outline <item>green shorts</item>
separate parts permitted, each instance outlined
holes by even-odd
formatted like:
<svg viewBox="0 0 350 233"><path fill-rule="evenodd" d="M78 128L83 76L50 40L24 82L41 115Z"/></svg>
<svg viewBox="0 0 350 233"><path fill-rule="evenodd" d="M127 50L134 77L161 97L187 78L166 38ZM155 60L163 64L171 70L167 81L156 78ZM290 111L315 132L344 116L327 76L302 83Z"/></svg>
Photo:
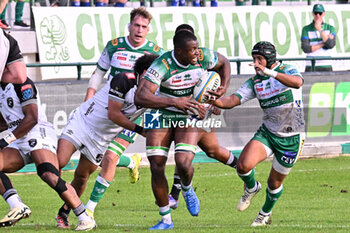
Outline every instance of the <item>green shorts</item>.
<svg viewBox="0 0 350 233"><path fill-rule="evenodd" d="M255 134L252 139L259 141L265 145L272 150L278 163L284 167L289 168L293 167L301 153L304 142L304 137L300 134L288 137L279 137L273 134L263 125L262 125Z"/></svg>
<svg viewBox="0 0 350 233"><path fill-rule="evenodd" d="M124 129L123 130L123 131L118 134L117 137L118 138L124 139L125 140L129 142L130 143L134 143L134 142L136 139L138 135L136 132L130 130ZM142 118L141 116L137 118L134 122L134 123L139 125L142 126Z"/></svg>

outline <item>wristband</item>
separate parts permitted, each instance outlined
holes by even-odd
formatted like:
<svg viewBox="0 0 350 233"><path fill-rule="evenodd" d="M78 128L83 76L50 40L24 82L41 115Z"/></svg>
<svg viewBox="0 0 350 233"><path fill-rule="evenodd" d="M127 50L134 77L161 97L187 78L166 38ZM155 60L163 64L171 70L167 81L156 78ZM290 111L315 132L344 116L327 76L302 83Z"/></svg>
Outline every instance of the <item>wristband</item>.
<svg viewBox="0 0 350 233"><path fill-rule="evenodd" d="M4 140L9 144L16 140L17 139L13 133L11 131L9 134L4 137Z"/></svg>
<svg viewBox="0 0 350 233"><path fill-rule="evenodd" d="M263 72L265 72L263 73L271 77L276 78L276 77L278 73L278 72L275 71L267 68L265 68Z"/></svg>
<svg viewBox="0 0 350 233"><path fill-rule="evenodd" d="M134 127L134 132L135 132L142 135L143 129L144 128L136 124L135 129Z"/></svg>

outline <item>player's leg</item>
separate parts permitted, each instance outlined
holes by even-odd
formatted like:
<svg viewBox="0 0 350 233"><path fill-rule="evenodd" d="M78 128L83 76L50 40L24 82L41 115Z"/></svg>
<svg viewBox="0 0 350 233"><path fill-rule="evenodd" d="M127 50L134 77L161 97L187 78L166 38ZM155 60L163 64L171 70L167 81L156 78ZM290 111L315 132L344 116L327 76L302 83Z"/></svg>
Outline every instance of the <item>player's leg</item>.
<svg viewBox="0 0 350 233"><path fill-rule="evenodd" d="M298 158L301 153L304 141L304 134L297 135L285 138L281 138L271 134L272 133L268 133L269 139L274 145L274 155L271 172L270 173L266 190L266 199L264 204L262 208L256 218L252 224L252 226L263 226L270 223L270 218L273 208L275 204L282 194L283 190L283 182L286 177L289 173L296 162Z"/></svg>
<svg viewBox="0 0 350 233"><path fill-rule="evenodd" d="M207 156L215 159L221 162L222 163L234 168L236 168L238 159L231 152L225 148L219 145L219 144L214 128L212 128L209 133L207 132L202 129L198 129L198 146L205 152Z"/></svg>
<svg viewBox="0 0 350 233"><path fill-rule="evenodd" d="M10 173L15 172L22 168L25 165L22 157L17 149L7 147L0 152L0 193L3 197L5 201L9 204L10 210L8 214L0 220L0 227L12 226L21 219L29 217L31 213L31 211L29 207L23 203L19 196L10 179L5 173L6 172Z"/></svg>
<svg viewBox="0 0 350 233"><path fill-rule="evenodd" d="M177 167L175 166L173 179L173 183L170 194L169 195L169 204L170 208L175 209L178 207L179 197L179 195L181 191L181 182Z"/></svg>
<svg viewBox="0 0 350 233"><path fill-rule="evenodd" d="M167 180L165 174L165 169L169 148L171 143L172 133L172 129L153 129L147 131L146 142L146 151L147 157L150 163L151 176L152 190L156 200L156 202L159 207L159 213L161 216L161 221L153 227L149 228L150 230L169 229L173 228L173 224L171 218L171 210L168 204L168 185Z"/></svg>
<svg viewBox="0 0 350 233"><path fill-rule="evenodd" d="M100 172L97 177L92 191L90 195L89 201L87 202L86 207L87 211L90 216L94 216L94 211L98 203L102 198L104 194L112 182L115 175L116 165L120 159L120 158L125 157L129 158L126 156L122 156L122 154L125 149L129 144L129 142L125 140L120 138L116 138L115 140L110 143L103 159L101 163L101 168Z"/></svg>
<svg viewBox="0 0 350 233"><path fill-rule="evenodd" d="M198 199L192 187L192 180L194 172L194 169L192 165L192 161L194 157L196 149L197 141L197 137L198 133L196 128L189 127L187 128L176 128L175 131L174 142L175 140L175 162L180 176L182 192L184 198L187 206L187 208L192 216L197 216L199 212L200 208L200 204Z"/></svg>
<svg viewBox="0 0 350 233"><path fill-rule="evenodd" d="M65 201L72 210L79 220L79 229L89 230L96 228L95 222L92 218L88 216L85 210L85 206L83 205L74 188L60 177L58 169L58 162L56 154L49 150L43 149L31 151L32 158L36 165L37 169L38 176L52 188L57 192L61 199Z"/></svg>
<svg viewBox="0 0 350 233"><path fill-rule="evenodd" d="M259 141L255 140L251 140L244 148L238 160L237 167L237 173L242 180L245 184L245 191L238 203L237 208L239 211L243 211L248 208L250 204L250 200L259 192L261 188L261 184L255 180L254 173L255 175L255 166L260 162L266 159L268 154L265 148L264 144Z"/></svg>
<svg viewBox="0 0 350 233"><path fill-rule="evenodd" d="M131 158L127 156L121 155L124 151L129 145L135 141L138 136L139 135L135 132L125 129L120 133L119 133L117 137L113 142L114 144L110 143L109 149L120 156L120 158L117 164L117 167L125 167L129 168L129 178L131 183L136 183L139 179L139 167L141 160L141 155L139 154L134 154ZM139 125L142 125L142 117L139 117L133 122Z"/></svg>
<svg viewBox="0 0 350 233"><path fill-rule="evenodd" d="M57 151L57 155L59 168L60 169L64 168L68 163L71 158L71 157L76 150L76 148L74 144L70 141L65 138L60 138L58 141Z"/></svg>

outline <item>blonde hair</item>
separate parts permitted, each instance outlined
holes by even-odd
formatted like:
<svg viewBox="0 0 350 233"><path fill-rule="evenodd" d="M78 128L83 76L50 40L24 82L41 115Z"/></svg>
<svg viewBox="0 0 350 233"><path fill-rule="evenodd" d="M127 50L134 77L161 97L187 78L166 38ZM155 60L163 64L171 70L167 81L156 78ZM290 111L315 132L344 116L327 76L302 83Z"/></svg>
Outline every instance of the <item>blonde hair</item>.
<svg viewBox="0 0 350 233"><path fill-rule="evenodd" d="M141 16L149 20L149 23L152 19L152 15L147 11L145 7L138 7L140 8L135 8L131 11L130 16L130 22L132 22L137 15Z"/></svg>

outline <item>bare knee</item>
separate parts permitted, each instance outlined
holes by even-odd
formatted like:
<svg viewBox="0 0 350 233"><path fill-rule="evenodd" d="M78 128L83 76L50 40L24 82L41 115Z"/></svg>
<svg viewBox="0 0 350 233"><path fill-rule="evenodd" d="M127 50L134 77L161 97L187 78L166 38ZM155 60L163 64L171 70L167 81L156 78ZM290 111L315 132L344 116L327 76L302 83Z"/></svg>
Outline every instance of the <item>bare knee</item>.
<svg viewBox="0 0 350 233"><path fill-rule="evenodd" d="M238 160L237 165L237 172L241 174L243 174L247 173L253 169L253 168L243 161Z"/></svg>

